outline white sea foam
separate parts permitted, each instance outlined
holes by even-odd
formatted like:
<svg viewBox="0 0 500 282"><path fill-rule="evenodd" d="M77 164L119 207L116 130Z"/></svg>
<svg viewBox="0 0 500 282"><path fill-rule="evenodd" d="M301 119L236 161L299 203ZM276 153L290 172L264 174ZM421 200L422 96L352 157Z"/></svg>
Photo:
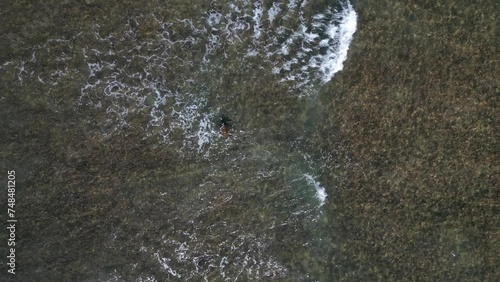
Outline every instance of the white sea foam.
<svg viewBox="0 0 500 282"><path fill-rule="evenodd" d="M288 269L270 255L266 254L266 249L271 239L264 236L258 236L238 230L233 230L229 235L226 222L219 222L210 226L210 230L226 233L224 237L224 241L217 245L209 244L214 238L209 234L200 239L196 234L196 229L190 232L177 229L181 241L173 239L162 237L160 250L152 251L146 251L158 262L159 268L171 278L181 278L185 280L208 281L208 277L213 277L213 273L218 273L223 280L261 280L258 278L263 276L278 277L287 273ZM227 251L231 250L231 256L221 255L221 250Z"/></svg>
<svg viewBox="0 0 500 282"><path fill-rule="evenodd" d="M156 258L159 263L167 273L177 278L181 278L182 276L170 266L170 263L171 259L165 257L161 257L158 252L157 252L152 255Z"/></svg>
<svg viewBox="0 0 500 282"><path fill-rule="evenodd" d="M200 120L199 124L198 137L198 153L205 151L206 147L209 146L211 138L215 133L212 129L212 124L210 115L206 115Z"/></svg>
<svg viewBox="0 0 500 282"><path fill-rule="evenodd" d="M157 280L154 276L150 275L151 276L143 277L138 278L137 282L157 282ZM124 281L122 280L120 279L120 281Z"/></svg>
<svg viewBox="0 0 500 282"><path fill-rule="evenodd" d="M327 195L324 187L320 186L320 182L316 181L314 177L309 174L304 174L303 176L305 177L306 181L314 187L316 191L316 196L318 199L320 208L322 206L323 206L326 200Z"/></svg>
<svg viewBox="0 0 500 282"><path fill-rule="evenodd" d="M210 26L214 26L220 23L222 16L223 15L214 11L211 11L208 16L207 18L207 22Z"/></svg>
<svg viewBox="0 0 500 282"><path fill-rule="evenodd" d="M253 16L254 34L254 36L253 34L254 39L259 39L262 33L262 26L261 19L263 14L263 10L262 3L263 2L259 1L254 4Z"/></svg>
<svg viewBox="0 0 500 282"><path fill-rule="evenodd" d="M215 113L207 106L213 94L197 81L199 77L217 67L217 62L220 58L240 60L243 65L249 59L256 61L265 59L267 66L259 66L263 71L274 75L277 81L285 82L290 81L293 89L306 89L329 81L343 66L356 26L357 16L350 3L344 2L338 11L328 7L322 12L315 14L308 22L304 17L304 10L308 8L308 1L289 0L282 3L276 1L267 10L262 1L234 0L221 9L207 11L204 17L197 19L175 19L165 22L153 15L129 17L120 32L104 33L100 25L95 24L90 33L81 32L71 39L51 39L34 50L26 60L2 64L2 69L13 68L20 84L31 81L56 88L61 80L81 73L81 69L67 67L71 65L86 65L87 77L80 89L79 104L93 105L106 111L108 117L102 124L104 136L110 136L121 131L130 124L132 116L143 115L148 117L147 123L134 125L145 129L145 138L159 135L164 142L173 144L172 134L179 132L183 135L182 148L207 157L216 144L217 133L212 124ZM59 62L64 63L65 67L47 72L37 71L33 68L38 59L52 56ZM137 26L156 22L157 37L141 39ZM173 66L197 70L179 77L171 76L166 78L161 75L171 70ZM282 19L295 18L300 22L295 26L278 24L278 17ZM229 58L229 50L237 55Z"/></svg>
<svg viewBox="0 0 500 282"><path fill-rule="evenodd" d="M272 6L268 11L268 20L271 25L278 14L279 14L281 10L279 2L274 2Z"/></svg>
<svg viewBox="0 0 500 282"><path fill-rule="evenodd" d="M327 82L332 78L334 74L342 70L344 61L347 59L347 53L357 26L357 15L350 3L348 3L346 7L340 12L335 15L335 18L339 20L340 22L338 26L332 23L328 26L327 31L329 38L336 42L336 48L329 48L325 55L317 55L314 57L319 59L320 64L319 68L323 76L322 77L323 82ZM325 46L325 42L319 43Z"/></svg>
<svg viewBox="0 0 500 282"><path fill-rule="evenodd" d="M288 3L288 5L287 6L289 10L294 10L297 6L297 0L289 0Z"/></svg>
<svg viewBox="0 0 500 282"><path fill-rule="evenodd" d="M332 79L335 73L342 70L344 61L347 59L347 53L349 45L356 30L357 20L357 15L351 4L347 2L343 4L343 9L339 11L334 11L328 10L323 13L316 14L312 18L311 24L307 26L304 19L302 10L308 1L303 1L298 12L299 28L283 43L277 49L277 51L273 51L276 47L273 46L267 51L268 57L273 58L276 54L287 55L295 55L287 61L280 62L278 57L273 69L273 73L280 74L284 77L281 81L296 81L295 89L312 84L317 78L322 83L326 83ZM295 45L298 50L295 54L289 54L290 46ZM297 8L296 3L290 1L288 5L288 10ZM277 34L282 34L286 33L286 29L277 29ZM292 69L290 65L296 65Z"/></svg>

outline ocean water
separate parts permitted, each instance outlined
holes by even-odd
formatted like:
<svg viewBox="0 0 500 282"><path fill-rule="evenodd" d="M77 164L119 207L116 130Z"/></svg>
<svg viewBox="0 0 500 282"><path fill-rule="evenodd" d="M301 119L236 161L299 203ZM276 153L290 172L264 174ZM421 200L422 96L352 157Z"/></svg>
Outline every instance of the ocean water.
<svg viewBox="0 0 500 282"><path fill-rule="evenodd" d="M321 88L342 71L356 27L357 16L351 4L343 0L316 5L307 0L265 1L235 0L231 1L212 1L212 8L197 10L192 17L163 18L160 12L125 16L119 25L112 28L96 22L69 38L54 37L27 50L27 56L4 62L0 68L16 80L18 86L38 89L40 95L62 92L68 84L78 84L79 92L71 94L73 108L88 107L99 113L99 117L81 121L98 127L103 142L113 137L125 136L130 128L142 131L142 138L157 148L174 148L180 155L179 164L193 163L197 170L192 172L188 169L178 176L180 185L167 184L156 187L154 194L172 210L161 223L147 218L137 218L141 231L132 236L130 258L137 254L148 262L145 266L135 260L99 274L102 281L119 281L132 279L136 281L227 281L239 281L272 279L295 280L317 280L324 276L322 265L329 247L320 231L327 220L323 211L334 187L323 186L323 180L331 177L322 161L333 156L308 146L308 127L317 120L307 114L318 105L317 96ZM222 139L217 121L223 113L234 121L228 139ZM109 252L121 247L119 230L109 230ZM155 229L156 237L145 239L149 224L168 227Z"/></svg>

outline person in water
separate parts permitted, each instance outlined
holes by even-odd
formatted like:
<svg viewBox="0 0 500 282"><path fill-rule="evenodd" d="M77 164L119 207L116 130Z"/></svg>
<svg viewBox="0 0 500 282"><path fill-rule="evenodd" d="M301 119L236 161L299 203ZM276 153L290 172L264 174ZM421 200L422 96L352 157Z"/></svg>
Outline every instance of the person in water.
<svg viewBox="0 0 500 282"><path fill-rule="evenodd" d="M229 131L231 128L231 119L225 115L223 115L225 114L221 115L219 122L220 129L220 133L221 133L224 139L226 139L230 136Z"/></svg>

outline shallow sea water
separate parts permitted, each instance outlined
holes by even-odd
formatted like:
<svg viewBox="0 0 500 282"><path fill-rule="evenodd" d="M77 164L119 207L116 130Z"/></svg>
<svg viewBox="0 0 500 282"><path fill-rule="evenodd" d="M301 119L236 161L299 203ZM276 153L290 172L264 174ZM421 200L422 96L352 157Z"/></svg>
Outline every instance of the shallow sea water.
<svg viewBox="0 0 500 282"><path fill-rule="evenodd" d="M332 154L310 146L307 140L317 122L321 122L314 113L319 102L317 98L323 86L329 83L343 67L351 40L356 30L356 13L348 1L312 5L307 0L267 1L234 0L230 1L212 1L212 8L195 10L190 17L163 18L160 9L154 13L122 16L121 25L109 26L96 22L68 38L52 38L26 50L27 56L3 62L0 70L15 79L19 89L37 89L39 95L64 92L67 85L78 85L79 91L70 97L75 110L81 107L93 109L98 115L82 121L99 129L103 141L125 135L131 129L143 131L142 139L157 149L167 148L179 151L178 165L186 167L163 186L155 186L149 193L165 205L163 217L143 215L134 218L138 227L137 234L124 234L126 228L116 228L103 235L108 252L125 247L118 238L126 236L133 242L126 243L128 254L117 267L97 271L99 281L159 281L172 280L239 281L273 279L312 281L325 279L324 262L332 253L332 240L326 236L333 230L325 230L328 220L323 211L334 189L321 183L336 183L336 177L326 165L334 162ZM229 139L223 139L220 134L218 120L223 113L233 121ZM154 229L155 237L145 234ZM136 262L135 256L146 262Z"/></svg>

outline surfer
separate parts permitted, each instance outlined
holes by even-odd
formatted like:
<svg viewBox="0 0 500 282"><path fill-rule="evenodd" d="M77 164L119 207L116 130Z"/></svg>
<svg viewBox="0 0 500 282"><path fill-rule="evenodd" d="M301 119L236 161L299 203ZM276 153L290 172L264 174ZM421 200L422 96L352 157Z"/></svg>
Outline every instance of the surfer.
<svg viewBox="0 0 500 282"><path fill-rule="evenodd" d="M220 132L222 135L224 139L226 139L230 136L229 131L231 128L231 119L225 115L223 115L225 114L221 115L219 123L220 128Z"/></svg>

